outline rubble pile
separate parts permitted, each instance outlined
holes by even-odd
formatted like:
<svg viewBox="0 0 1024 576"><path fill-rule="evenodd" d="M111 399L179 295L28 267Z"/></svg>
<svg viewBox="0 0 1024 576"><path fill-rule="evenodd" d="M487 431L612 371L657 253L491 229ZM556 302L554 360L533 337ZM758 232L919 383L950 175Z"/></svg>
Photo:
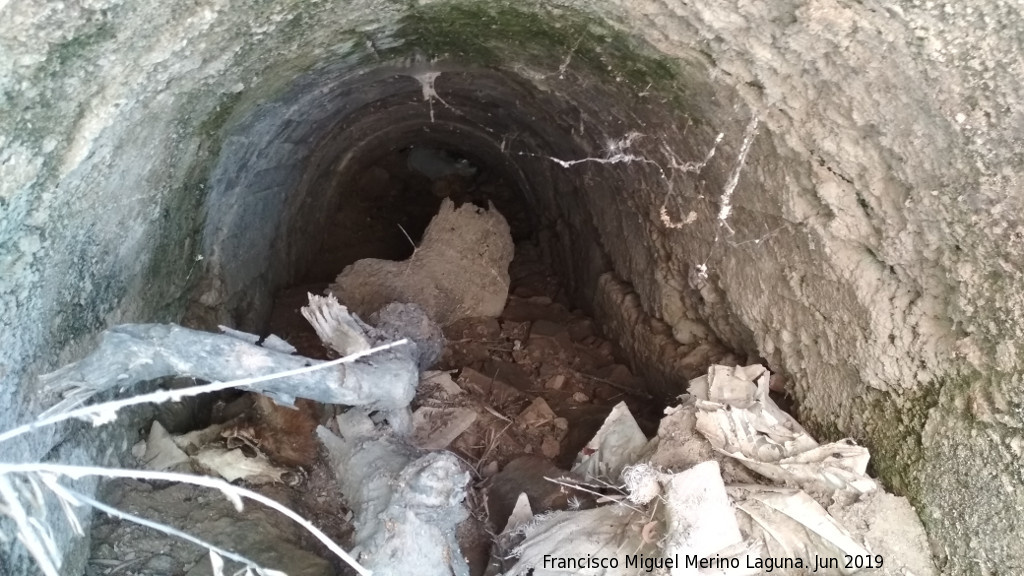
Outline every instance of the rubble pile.
<svg viewBox="0 0 1024 576"><path fill-rule="evenodd" d="M342 539L365 569L379 575L476 576L635 575L867 574L929 576L935 574L921 525L908 501L888 494L866 473L869 451L848 439L820 444L770 397L771 375L763 365L709 364L704 375L681 384L677 397L655 399L588 315L569 306L538 245L521 241L513 261L507 225L498 213L446 200L414 256L403 262L364 260L348 266L325 296L284 293L270 329L285 336L261 338L225 328L220 335L173 326L150 325L113 328L93 355L48 377L72 391L66 403L80 403L108 387L170 374L212 380L292 368L290 379L254 382L246 391L220 398L209 421L188 430L157 420L133 451L142 467L217 475L289 501ZM264 558L296 557L296 547L323 552L297 534L260 540L256 551ZM97 539L92 575L110 574L109 541ZM112 498L134 503L151 486L131 482ZM200 556L191 565L176 552L174 568L195 572ZM143 560L138 568L116 565L125 574L152 574ZM124 534L117 522L105 522L108 534ZM205 354L188 354L192 345L204 345ZM326 361L354 354L362 359ZM241 516L241 524L263 518Z"/></svg>
<svg viewBox="0 0 1024 576"><path fill-rule="evenodd" d="M469 203L456 207L453 201L447 198L442 201L440 210L425 231L422 241L409 259L399 262L369 258L360 260L345 268L330 287L330 291L355 312L365 318L392 302L415 303L421 306L432 320L444 327L463 317L497 316L503 308L508 292L508 268L514 249L508 224L497 210L487 210Z"/></svg>
<svg viewBox="0 0 1024 576"><path fill-rule="evenodd" d="M921 522L906 499L887 494L866 473L868 451L848 439L819 446L792 417L780 410L768 396L769 372L761 366L733 367L713 365L705 376L692 380L676 406L669 407L656 435L650 439L641 433L624 405L617 406L593 440L579 453L570 472L554 480L574 491L604 487L595 510L540 513L528 508L512 514L492 557L490 574L549 576L568 574L627 576L640 570L660 574L849 574L936 575Z"/></svg>

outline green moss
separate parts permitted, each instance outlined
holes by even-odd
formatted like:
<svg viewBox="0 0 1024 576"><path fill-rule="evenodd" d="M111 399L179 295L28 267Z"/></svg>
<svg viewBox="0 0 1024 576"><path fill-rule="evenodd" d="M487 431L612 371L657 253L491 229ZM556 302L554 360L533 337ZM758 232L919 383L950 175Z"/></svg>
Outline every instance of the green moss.
<svg viewBox="0 0 1024 576"><path fill-rule="evenodd" d="M199 133L206 139L203 143L207 148L211 143L215 143L214 150L207 150L215 156L219 151L220 143L223 139L223 133L230 120L237 110L242 99L242 93L226 94L199 125Z"/></svg>
<svg viewBox="0 0 1024 576"><path fill-rule="evenodd" d="M447 57L485 66L500 66L512 60L555 72L571 54L570 70L581 69L612 84L621 81L635 92L647 90L672 99L680 94L679 71L676 62L658 54L595 16L575 9L541 4L521 4L515 5L454 1L413 7L400 21L396 35L404 44L385 51L384 58L402 58L415 48L432 57Z"/></svg>
<svg viewBox="0 0 1024 576"><path fill-rule="evenodd" d="M48 72L66 69L71 66L91 60L97 55L101 44L115 39L115 30L108 20L101 20L92 25L88 30L79 33L61 43L57 44L52 48L47 56Z"/></svg>
<svg viewBox="0 0 1024 576"><path fill-rule="evenodd" d="M906 497L918 508L924 505L927 478L922 475L930 457L923 444L922 435L930 419L935 417L936 411L941 411L949 417L969 416L954 413L955 399L968 394L971 385L981 375L963 366L951 374L898 395L870 388L843 412L867 416L861 419L858 430L848 430L849 426L834 419L824 421L807 414L801 414L801 422L815 438L824 443L851 436L859 443L868 448L871 455L868 473L882 481L886 489L898 495Z"/></svg>
<svg viewBox="0 0 1024 576"><path fill-rule="evenodd" d="M201 208L205 195L205 182L197 179L192 179L174 190L165 197L156 238L145 274L146 298L151 310L149 316L154 321L178 321L186 305L191 286L201 277L202 262L197 260L202 223Z"/></svg>
<svg viewBox="0 0 1024 576"><path fill-rule="evenodd" d="M162 207L156 239L144 274L147 302L152 307L150 313L154 321L178 321L185 308L192 287L202 276L203 262L198 259L203 220L202 206L206 198L208 178L216 163L231 123L245 114L241 92L224 96L195 127L198 140L179 142L180 153L175 155L183 162L182 172L170 175L173 182L179 182L162 200ZM202 93L193 95L196 102L201 101Z"/></svg>
<svg viewBox="0 0 1024 576"><path fill-rule="evenodd" d="M963 367L959 372L933 381L903 394L897 401L891 394L872 389L854 409L857 413L872 415L865 427L864 443L872 453L872 471L894 493L905 496L916 505L922 504L923 488L920 472L927 457L922 441L922 434L935 408L951 410L951 399L968 393L968 387L979 375Z"/></svg>

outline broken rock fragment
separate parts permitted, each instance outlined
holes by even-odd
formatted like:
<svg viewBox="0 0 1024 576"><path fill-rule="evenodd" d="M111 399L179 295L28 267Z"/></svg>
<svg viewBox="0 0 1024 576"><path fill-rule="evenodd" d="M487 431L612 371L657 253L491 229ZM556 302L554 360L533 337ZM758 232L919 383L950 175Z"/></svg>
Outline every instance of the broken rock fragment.
<svg viewBox="0 0 1024 576"><path fill-rule="evenodd" d="M416 447L425 450L443 450L474 423L477 417L477 413L471 409L455 407L438 408L430 407L421 407L413 413L413 432L409 441Z"/></svg>
<svg viewBox="0 0 1024 576"><path fill-rule="evenodd" d="M422 242L409 259L399 262L375 259L361 260L345 268L328 290L362 317L367 317L392 302L416 303L422 306L432 320L446 327L462 317L497 317L503 311L509 288L508 268L513 256L514 248L509 227L503 216L494 209L485 210L469 203L457 208L451 200L445 199L424 234Z"/></svg>

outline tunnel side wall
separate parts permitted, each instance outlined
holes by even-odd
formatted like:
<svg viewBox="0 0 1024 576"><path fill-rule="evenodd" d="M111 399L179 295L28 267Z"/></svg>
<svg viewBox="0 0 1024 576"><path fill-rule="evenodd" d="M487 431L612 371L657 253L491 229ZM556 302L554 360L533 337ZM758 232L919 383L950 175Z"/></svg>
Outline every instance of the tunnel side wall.
<svg viewBox="0 0 1024 576"><path fill-rule="evenodd" d="M572 173L544 158L522 159L523 172L536 168L570 184L577 194L536 200L548 205L578 289L633 348L650 375L675 356L674 345L709 337L763 358L789 375L805 421L822 437L852 436L868 444L884 481L918 505L937 554L951 575L1021 570L1024 555L1013 536L1024 533L1024 494L1019 462L1024 451L1020 341L1024 324L1024 229L1021 225L1022 107L1021 16L1012 3L986 0L951 5L814 3L569 2L674 59L677 69L647 92L628 72L643 69L618 60L602 82L623 84L624 100L613 120L556 80L561 66L598 68L612 35L554 34L546 25L565 17L555 9L537 17L497 7L491 22L494 43L513 42L505 52L479 40L482 2L454 7L431 2L405 22L404 38L393 33L406 5L366 2L335 6L320 2L207 4L92 2L61 10L37 3L8 3L0 19L0 85L5 113L0 121L0 429L25 420L53 399L35 386L35 374L82 353L97 330L122 321L180 319L190 288L218 303L227 276L257 296L226 316L235 320L267 303L273 283L216 255L219 249L286 233L284 214L316 211L289 196L303 175L295 165L318 160L308 129L318 120L299 106L281 118L274 106L312 74L345 74L317 68L323 63L399 55L412 39L424 51L505 64L544 90L573 101L581 116L567 121L589 129L576 146L605 161L616 152L607 146L634 131L641 135L620 152L655 162L588 163ZM58 431L0 449L6 459L37 459L63 438ZM547 59L516 70L517 53L543 27ZM123 446L129 430L111 426L94 446ZM103 463L116 458L66 445L64 456ZM694 172L683 165L705 159L719 132L724 136L707 166ZM745 162L739 161L752 117L759 119ZM294 248L260 245L252 253L276 255ZM308 90L290 102L326 105ZM80 554L67 562L71 574L85 560ZM260 236L229 236L258 225ZM653 94L661 100L647 109L643 100ZM649 336L636 338L639 318Z"/></svg>
<svg viewBox="0 0 1024 576"><path fill-rule="evenodd" d="M357 23L370 19L388 19L389 6L371 2L349 3L342 12L327 3L127 2L101 0L74 4L11 2L0 7L0 221L0 430L25 422L58 399L37 384L37 375L85 354L102 328L129 321L180 321L192 289L208 268L201 236L208 209L228 210L208 203L207 193L225 140L233 131L233 119L250 116L260 103L274 100L315 61L346 58L354 45L363 46ZM137 439L136 415L125 413L116 425L93 429L77 425L43 430L0 446L1 460L30 462L45 457L76 464L130 465L129 448ZM57 543L67 554L63 569L66 574L82 574L89 542L76 537L53 502L47 513ZM6 574L34 574L38 571L17 542L0 543L0 562ZM95 483L85 481L79 487L90 492Z"/></svg>
<svg viewBox="0 0 1024 576"><path fill-rule="evenodd" d="M648 3L625 18L630 28L651 31L646 37L665 53L686 55L695 47L713 58L712 75L736 88L762 123L732 199L734 210L725 241L708 261L709 280L697 283L702 298L694 303L726 340L740 344L751 334L760 354L792 375L803 421L823 437L850 435L870 446L877 471L893 490L910 496L920 509L936 554L949 574L1024 570L1024 552L1000 535L1024 533L1020 427L1022 423L1021 342L1024 307L1024 222L1021 218L1024 117L1022 110L1022 17L1013 4L1000 2L922 5L905 1L887 8L865 4L776 2L725 6L709 1L670 7L667 3ZM668 265L700 263L678 252Z"/></svg>

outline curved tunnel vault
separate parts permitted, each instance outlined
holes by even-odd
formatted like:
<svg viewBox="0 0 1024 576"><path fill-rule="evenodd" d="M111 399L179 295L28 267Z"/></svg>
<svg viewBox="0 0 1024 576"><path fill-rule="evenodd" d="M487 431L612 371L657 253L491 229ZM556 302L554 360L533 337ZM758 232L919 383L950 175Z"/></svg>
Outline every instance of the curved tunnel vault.
<svg viewBox="0 0 1024 576"><path fill-rule="evenodd" d="M124 3L106 0L58 10L34 2L0 4L0 86L5 114L0 116L0 429L29 418L53 400L35 385L35 375L88 348L90 334L119 321L180 321L260 330L277 288L330 275L332 266L358 254L324 246L346 205L375 194L374 165L400 162L411 146L444 150L485 171L520 196L498 194L517 233L546 242L572 296L600 320L655 392L672 396L693 373L727 352L763 358L786 376L804 421L822 438L854 437L870 446L875 468L890 489L911 498L921 513L939 563L951 574L1012 573L1024 568L1024 554L1010 536L1024 533L1021 426L1024 251L1019 172L1024 165L1020 15L1012 5L993 0L946 6L903 1L885 9L868 3L616 2L585 0L555 4L479 2L289 2ZM60 433L0 449L19 459L54 455L104 463L117 458L97 448L128 437L115 427L92 447L60 442ZM397 197L396 215L413 215L417 207Z"/></svg>
<svg viewBox="0 0 1024 576"><path fill-rule="evenodd" d="M549 71L467 65L453 59L416 57L308 74L275 102L264 103L229 132L210 182L203 237L206 275L193 314L195 322L208 310L207 325L225 322L257 330L267 318L273 293L283 285L305 277L330 278L356 257L384 256L370 252L338 260L333 270L321 249L323 236L331 234L330 214L353 212L357 203L379 193L364 173L386 158L401 160L414 147L445 151L469 159L519 190L500 198L479 189L477 202L493 201L520 235L543 234L571 285L570 292L586 307L612 314L604 321L624 327L637 321L625 314L648 316L641 299L624 302L637 282L652 294L661 291L658 275L670 274L678 289L693 283L686 277L694 270L658 270L658 260L672 258L668 250L647 251L651 238L668 236L688 219L715 220L724 194L710 187L733 188L746 159L736 156L754 137L741 132L726 143L723 134L698 145L701 134L709 129L679 111L678 102L652 88L664 64L650 56L638 66L644 86L618 78L586 61ZM625 347L642 361L657 390L668 397L702 365L723 354L697 310L675 309L677 315L689 314L676 329L677 342L665 336L673 330L650 317L651 326L623 338ZM372 218L398 238L401 213L413 203L422 209L414 232L421 231L437 204L421 198L394 198L393 215L383 205ZM710 262L723 219L686 250L690 261ZM706 162L720 147L735 156L726 181L707 183L716 174ZM763 225L779 226L776 216L760 215ZM727 124L740 125L750 118L729 117Z"/></svg>

